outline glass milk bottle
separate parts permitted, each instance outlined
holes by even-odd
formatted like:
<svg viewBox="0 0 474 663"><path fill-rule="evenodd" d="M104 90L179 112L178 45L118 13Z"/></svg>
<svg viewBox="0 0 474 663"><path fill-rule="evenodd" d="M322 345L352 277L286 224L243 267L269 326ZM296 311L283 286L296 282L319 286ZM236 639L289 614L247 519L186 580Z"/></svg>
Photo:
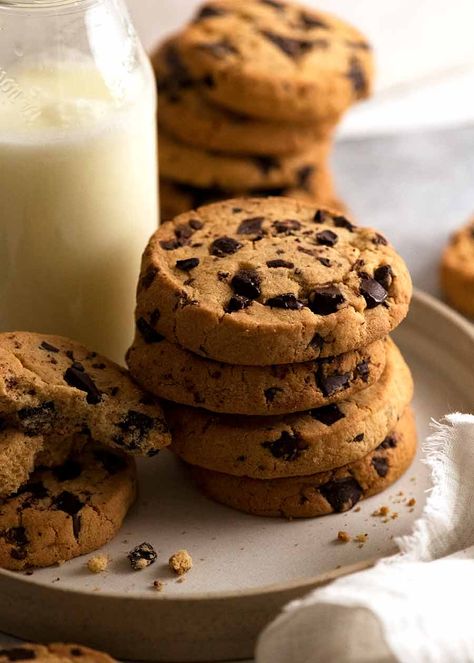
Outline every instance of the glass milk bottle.
<svg viewBox="0 0 474 663"><path fill-rule="evenodd" d="M121 0L0 0L0 331L26 330L67 335L122 363L125 351L132 339L135 296L141 253L157 225L156 91L152 71Z"/></svg>

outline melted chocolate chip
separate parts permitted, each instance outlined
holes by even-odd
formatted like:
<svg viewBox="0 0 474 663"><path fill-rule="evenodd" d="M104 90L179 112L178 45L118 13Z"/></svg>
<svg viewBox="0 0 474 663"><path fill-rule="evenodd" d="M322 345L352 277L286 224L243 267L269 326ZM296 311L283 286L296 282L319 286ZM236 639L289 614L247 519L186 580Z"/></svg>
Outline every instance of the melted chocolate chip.
<svg viewBox="0 0 474 663"><path fill-rule="evenodd" d="M195 231L203 228L204 224L200 220L196 219L192 219L188 222L190 227Z"/></svg>
<svg viewBox="0 0 474 663"><path fill-rule="evenodd" d="M324 338L318 333L316 333L313 337L310 343L310 346L314 348L320 349L323 347L324 343Z"/></svg>
<svg viewBox="0 0 474 663"><path fill-rule="evenodd" d="M47 489L41 481L31 481L21 487L17 494L20 495L30 495L30 499L29 502L36 500L44 499L48 497L49 493Z"/></svg>
<svg viewBox="0 0 474 663"><path fill-rule="evenodd" d="M309 298L309 306L313 313L323 316L329 315L336 312L341 304L343 304L345 300L344 296L336 286L329 285L313 290Z"/></svg>
<svg viewBox="0 0 474 663"><path fill-rule="evenodd" d="M349 510L359 501L362 496L363 491L359 483L352 477L335 480L327 483L319 487L319 491L332 507L335 512L343 512Z"/></svg>
<svg viewBox="0 0 474 663"><path fill-rule="evenodd" d="M359 59L355 56L351 56L349 63L349 68L346 77L348 78L352 85L356 98L359 99L367 96L369 88L367 77Z"/></svg>
<svg viewBox="0 0 474 663"><path fill-rule="evenodd" d="M286 220L282 220L273 222L272 226L276 231L277 233L282 234L288 234L290 235L294 233L294 231L299 231L301 228L301 224L298 220L288 219Z"/></svg>
<svg viewBox="0 0 474 663"><path fill-rule="evenodd" d="M337 374L329 375L324 375L322 371L318 371L316 375L316 381L319 388L322 392L324 396L328 397L340 391L348 388L350 384L351 373L346 373L338 375Z"/></svg>
<svg viewBox="0 0 474 663"><path fill-rule="evenodd" d="M328 24L315 15L304 11L300 13L299 21L300 25L305 29L316 29L316 28L328 30L329 28Z"/></svg>
<svg viewBox="0 0 474 663"><path fill-rule="evenodd" d="M297 298L295 294L291 293L286 293L271 298L266 301L265 305L273 308L277 308L289 310L299 310L303 308L304 304Z"/></svg>
<svg viewBox="0 0 474 663"><path fill-rule="evenodd" d="M26 434L32 436L51 431L53 426L56 414L55 405L51 400L50 402L46 402L36 407L29 407L23 408L18 411L18 417L22 428Z"/></svg>
<svg viewBox="0 0 474 663"><path fill-rule="evenodd" d="M52 500L52 506L59 510L64 512L71 516L77 515L83 507L84 503L80 500L78 496L68 491L64 491Z"/></svg>
<svg viewBox="0 0 474 663"><path fill-rule="evenodd" d="M259 169L264 175L268 175L271 171L280 168L280 161L276 157L272 156L256 156L252 158L255 163Z"/></svg>
<svg viewBox="0 0 474 663"><path fill-rule="evenodd" d="M335 227L347 229L350 232L354 232L356 226L348 220L348 219L341 215L333 217L333 222Z"/></svg>
<svg viewBox="0 0 474 663"><path fill-rule="evenodd" d="M21 526L8 529L5 534L5 541L10 544L21 547L27 546L29 542L28 538L26 534L26 529Z"/></svg>
<svg viewBox="0 0 474 663"><path fill-rule="evenodd" d="M379 233L376 233L373 238L372 240L373 244L386 246L388 245L388 241L384 236Z"/></svg>
<svg viewBox="0 0 474 663"><path fill-rule="evenodd" d="M311 165L306 165L299 168L296 174L298 187L304 190L304 191L308 191L310 186L311 178L315 171L315 166Z"/></svg>
<svg viewBox="0 0 474 663"><path fill-rule="evenodd" d="M266 265L270 268L282 268L293 269L294 267L294 263L280 259L277 259L273 260L267 261Z"/></svg>
<svg viewBox="0 0 474 663"><path fill-rule="evenodd" d="M331 262L328 258L320 257L317 258L317 259L323 266L327 267L331 267L332 263Z"/></svg>
<svg viewBox="0 0 474 663"><path fill-rule="evenodd" d="M129 552L127 556L130 562L132 569L137 571L142 570L155 562L157 558L157 554L152 545L145 542L136 547L131 551Z"/></svg>
<svg viewBox="0 0 474 663"><path fill-rule="evenodd" d="M363 382L367 383L369 378L370 372L368 360L363 360L357 364L355 370L355 377L359 377Z"/></svg>
<svg viewBox="0 0 474 663"><path fill-rule="evenodd" d="M368 310L374 308L384 303L388 296L387 290L376 280L368 276L364 276L361 280L360 285L360 292L366 301Z"/></svg>
<svg viewBox="0 0 474 663"><path fill-rule="evenodd" d="M238 49L234 46L226 39L221 39L220 41L205 43L198 44L197 48L204 50L208 52L214 57L219 60L225 59L228 55L233 55L238 54Z"/></svg>
<svg viewBox="0 0 474 663"><path fill-rule="evenodd" d="M279 393L283 392L283 389L278 387L272 387L265 390L264 393L267 403L272 403L277 395Z"/></svg>
<svg viewBox="0 0 474 663"><path fill-rule="evenodd" d="M282 2L278 0L259 0L260 2L261 3L267 5L280 11L283 11L285 8L285 4Z"/></svg>
<svg viewBox="0 0 474 663"><path fill-rule="evenodd" d="M307 40L290 38L283 36L271 31L266 30L261 33L264 36L288 56L294 59L299 59L311 50L315 48L328 48L328 41L324 39Z"/></svg>
<svg viewBox="0 0 474 663"><path fill-rule="evenodd" d="M77 647L72 647L70 650L70 654L74 657L80 657L85 655L85 652L81 649Z"/></svg>
<svg viewBox="0 0 474 663"><path fill-rule="evenodd" d="M164 240L160 241L160 245L163 249L168 251L177 249L179 246L177 240L173 239L171 240Z"/></svg>
<svg viewBox="0 0 474 663"><path fill-rule="evenodd" d="M200 261L198 258L187 258L189 259L178 260L176 263L176 268L182 271L188 272L195 268L199 265Z"/></svg>
<svg viewBox="0 0 474 663"><path fill-rule="evenodd" d="M377 450L392 448L392 449L397 447L398 441L395 435L388 435L384 440L377 448Z"/></svg>
<svg viewBox="0 0 474 663"><path fill-rule="evenodd" d="M372 458L372 465L379 476L383 478L387 476L389 469L389 465L387 459L384 457L376 457L378 456Z"/></svg>
<svg viewBox="0 0 474 663"><path fill-rule="evenodd" d="M241 247L242 249L242 244L236 240L230 237L226 236L222 236L213 241L210 247L210 254L219 257L223 257L227 255L231 255L236 253Z"/></svg>
<svg viewBox="0 0 474 663"><path fill-rule="evenodd" d="M330 230L325 230L316 234L315 237L316 243L320 245L332 247L338 242L338 235Z"/></svg>
<svg viewBox="0 0 474 663"><path fill-rule="evenodd" d="M219 281L224 282L227 280L230 275L230 273L228 272L224 272L220 271L217 273L218 279Z"/></svg>
<svg viewBox="0 0 474 663"><path fill-rule="evenodd" d="M70 386L85 392L87 396L86 400L88 404L95 405L101 402L102 398L102 394L95 384L91 377L87 374L82 366L76 363L75 363L65 371L63 377L66 383Z"/></svg>
<svg viewBox="0 0 474 663"><path fill-rule="evenodd" d="M392 283L393 279L393 273L392 269L390 265L384 265L377 268L374 272L374 278L384 289L388 291Z"/></svg>
<svg viewBox="0 0 474 663"><path fill-rule="evenodd" d="M160 334L142 317L139 317L136 322L136 326L142 337L144 341L148 344L157 343L163 341L164 337Z"/></svg>
<svg viewBox="0 0 474 663"><path fill-rule="evenodd" d="M230 299L224 309L226 313L233 313L244 309L248 307L252 304L252 300L240 295L233 295Z"/></svg>
<svg viewBox="0 0 474 663"><path fill-rule="evenodd" d="M249 235L252 234L260 234L262 231L262 225L264 221L264 217L256 217L252 218L249 218L242 221L237 229L237 234Z"/></svg>
<svg viewBox="0 0 474 663"><path fill-rule="evenodd" d="M52 473L58 482L63 482L72 480L76 479L80 476L82 472L82 468L80 464L76 461L72 460L68 460L60 466L57 466L52 469Z"/></svg>
<svg viewBox="0 0 474 663"><path fill-rule="evenodd" d="M21 661L32 660L36 658L36 653L32 649L28 649L19 647L17 648L13 648L6 650L0 650L0 658L5 658L9 661Z"/></svg>
<svg viewBox="0 0 474 663"><path fill-rule="evenodd" d="M48 352L55 353L59 353L60 351L58 348L52 345L45 341L44 341L40 344L39 348L44 350Z"/></svg>
<svg viewBox="0 0 474 663"><path fill-rule="evenodd" d="M119 435L113 438L115 443L132 450L140 448L141 445L148 436L150 431L155 428L155 420L151 417L143 413L133 410L129 410L128 412L116 426L121 431L125 434L126 439Z"/></svg>
<svg viewBox="0 0 474 663"><path fill-rule="evenodd" d="M363 441L365 436L364 433L363 433L356 435L353 439L354 442L359 442Z"/></svg>
<svg viewBox="0 0 474 663"><path fill-rule="evenodd" d="M258 273L253 270L242 269L235 274L231 281L231 286L236 294L252 300L258 298L261 294L261 279Z"/></svg>
<svg viewBox="0 0 474 663"><path fill-rule="evenodd" d="M337 422L345 417L345 415L339 408L337 404L332 404L315 409L311 410L309 413L311 417L322 423L327 426L331 426Z"/></svg>
<svg viewBox="0 0 474 663"><path fill-rule="evenodd" d="M227 13L224 9L217 7L205 5L199 10L194 19L194 22L198 22L208 18L212 18L225 15Z"/></svg>
<svg viewBox="0 0 474 663"><path fill-rule="evenodd" d="M155 308L150 314L150 323L153 327L156 325L159 320L161 316L161 314L158 308Z"/></svg>
<svg viewBox="0 0 474 663"><path fill-rule="evenodd" d="M139 289L146 290L150 288L158 272L158 269L154 267L149 267L144 275L140 277Z"/></svg>
<svg viewBox="0 0 474 663"><path fill-rule="evenodd" d="M297 460L308 448L308 444L302 440L298 433L290 433L286 431L283 431L281 436L278 440L271 442L266 442L262 443L262 448L269 450L273 457L290 462Z"/></svg>

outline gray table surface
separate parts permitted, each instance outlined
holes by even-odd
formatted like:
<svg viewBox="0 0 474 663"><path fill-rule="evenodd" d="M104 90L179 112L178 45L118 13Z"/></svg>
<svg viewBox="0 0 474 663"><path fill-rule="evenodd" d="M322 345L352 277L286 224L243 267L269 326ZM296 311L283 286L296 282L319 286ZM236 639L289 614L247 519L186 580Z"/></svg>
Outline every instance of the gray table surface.
<svg viewBox="0 0 474 663"><path fill-rule="evenodd" d="M416 286L433 294L438 295L437 274L440 253L451 232L465 221L474 210L474 126L426 133L352 140L336 143L333 162L339 193L349 206L354 217L360 224L374 226L385 234L407 260ZM18 642L0 634L0 646Z"/></svg>

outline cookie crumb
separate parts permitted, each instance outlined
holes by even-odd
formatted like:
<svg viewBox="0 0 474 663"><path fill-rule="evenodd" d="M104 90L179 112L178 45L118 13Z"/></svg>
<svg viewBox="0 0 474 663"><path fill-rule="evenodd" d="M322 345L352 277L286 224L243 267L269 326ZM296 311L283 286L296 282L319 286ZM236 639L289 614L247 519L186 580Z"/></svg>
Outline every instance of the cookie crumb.
<svg viewBox="0 0 474 663"><path fill-rule="evenodd" d="M176 583L180 584L184 582L185 582L186 578L183 576L179 577L176 581Z"/></svg>
<svg viewBox="0 0 474 663"><path fill-rule="evenodd" d="M338 532L337 538L339 542L343 543L347 543L351 541L351 537L349 533L346 531L342 530Z"/></svg>
<svg viewBox="0 0 474 663"><path fill-rule="evenodd" d="M368 534L366 533L362 533L357 535L356 534L355 541L361 544L365 544L368 539Z"/></svg>
<svg viewBox="0 0 474 663"><path fill-rule="evenodd" d="M160 580L155 580L153 583L153 587L155 591L160 592L164 591L165 583Z"/></svg>
<svg viewBox="0 0 474 663"><path fill-rule="evenodd" d="M361 507L360 506L356 507L354 510L353 508L353 512L357 512L356 513L361 511Z"/></svg>
<svg viewBox="0 0 474 663"><path fill-rule="evenodd" d="M390 510L388 506L382 506L377 510L372 513L373 518L374 517L385 517L388 515Z"/></svg>
<svg viewBox="0 0 474 663"><path fill-rule="evenodd" d="M398 512L393 512L391 516L392 521L393 520L397 519L399 515Z"/></svg>
<svg viewBox="0 0 474 663"><path fill-rule="evenodd" d="M188 551L183 549L178 551L172 555L169 559L169 565L172 570L177 574L181 576L186 573L192 568L193 564L192 559Z"/></svg>
<svg viewBox="0 0 474 663"><path fill-rule="evenodd" d="M109 559L107 555L100 554L90 558L87 562L87 566L88 570L92 573L97 574L104 572L107 568L109 563Z"/></svg>
<svg viewBox="0 0 474 663"><path fill-rule="evenodd" d="M411 498L407 503L407 506L410 507L414 507L416 504L416 500L415 498Z"/></svg>
<svg viewBox="0 0 474 663"><path fill-rule="evenodd" d="M145 542L136 547L128 553L128 558L130 562L132 569L136 571L143 570L155 562L157 558L157 554L152 545Z"/></svg>

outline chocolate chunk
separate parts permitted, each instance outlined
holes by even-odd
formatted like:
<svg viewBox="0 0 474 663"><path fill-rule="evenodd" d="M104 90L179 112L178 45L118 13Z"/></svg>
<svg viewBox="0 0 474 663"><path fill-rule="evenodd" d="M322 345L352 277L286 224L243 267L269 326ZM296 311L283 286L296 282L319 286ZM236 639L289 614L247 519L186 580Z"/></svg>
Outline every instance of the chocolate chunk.
<svg viewBox="0 0 474 663"><path fill-rule="evenodd" d="M32 660L36 658L36 654L33 650L20 647L16 648L7 649L0 650L0 658L4 657L9 661L21 661Z"/></svg>
<svg viewBox="0 0 474 663"><path fill-rule="evenodd" d="M136 571L141 570L153 564L157 558L157 554L152 545L145 542L135 547L132 551L129 552L127 556L130 562L132 569Z"/></svg>
<svg viewBox="0 0 474 663"><path fill-rule="evenodd" d="M225 272L219 271L217 275L219 281L224 282L227 280L230 274L229 272Z"/></svg>
<svg viewBox="0 0 474 663"><path fill-rule="evenodd" d="M30 481L19 489L18 495L22 494L26 494L30 495L31 499L29 500L30 504L32 500L39 500L47 498L50 495L47 489L41 481Z"/></svg>
<svg viewBox="0 0 474 663"><path fill-rule="evenodd" d="M320 224L324 223L328 223L332 218L330 214L327 210L322 209L318 209L315 213L313 219L314 222Z"/></svg>
<svg viewBox="0 0 474 663"><path fill-rule="evenodd" d="M364 276L361 280L360 285L360 292L366 301L368 310L374 308L385 302L388 296L387 290L376 280L368 276Z"/></svg>
<svg viewBox="0 0 474 663"><path fill-rule="evenodd" d="M106 364L102 363L96 363L92 364L92 367L97 370L105 370L106 368Z"/></svg>
<svg viewBox="0 0 474 663"><path fill-rule="evenodd" d="M231 286L236 294L252 300L258 298L261 294L260 283L261 285L261 279L258 273L254 270L241 269L235 274L231 281Z"/></svg>
<svg viewBox="0 0 474 663"><path fill-rule="evenodd" d="M230 237L226 236L222 236L213 241L210 247L210 254L219 257L223 257L227 255L231 255L236 253L243 245L236 240Z"/></svg>
<svg viewBox="0 0 474 663"><path fill-rule="evenodd" d="M357 364L354 372L356 377L360 377L363 382L367 383L369 378L370 372L368 360L363 360Z"/></svg>
<svg viewBox="0 0 474 663"><path fill-rule="evenodd" d="M252 218L249 218L242 221L237 229L237 234L249 235L252 234L260 234L262 231L262 225L264 221L264 217L256 217Z"/></svg>
<svg viewBox="0 0 474 663"><path fill-rule="evenodd" d="M358 99L368 96L369 87L367 77L359 59L355 56L351 56L349 63L349 68L346 76L351 83L356 97Z"/></svg>
<svg viewBox="0 0 474 663"><path fill-rule="evenodd" d="M338 235L330 230L325 230L316 234L315 237L316 243L320 245L332 247L338 242Z"/></svg>
<svg viewBox="0 0 474 663"><path fill-rule="evenodd" d="M72 480L76 479L80 476L82 472L82 468L80 464L76 461L72 460L68 460L60 466L57 466L52 469L52 473L58 482L63 482Z"/></svg>
<svg viewBox="0 0 474 663"><path fill-rule="evenodd" d="M320 257L317 258L317 259L323 266L327 267L331 267L332 263L331 262L328 258Z"/></svg>
<svg viewBox="0 0 474 663"><path fill-rule="evenodd" d="M384 449L393 448L392 449L397 447L398 441L395 435L388 435L381 444L377 447L377 451L380 450Z"/></svg>
<svg viewBox="0 0 474 663"><path fill-rule="evenodd" d="M219 41L207 43L199 43L196 47L202 50L208 51L211 55L217 59L221 60L225 58L229 55L234 55L238 54L238 49L230 43L230 41L226 39L222 39Z"/></svg>
<svg viewBox="0 0 474 663"><path fill-rule="evenodd" d="M277 259L273 260L267 261L266 265L270 268L282 268L293 269L294 267L294 263L280 259Z"/></svg>
<svg viewBox="0 0 474 663"><path fill-rule="evenodd" d="M334 216L333 219L334 226L339 228L343 228L349 231L350 232L354 232L356 226L343 216L339 215L340 216Z"/></svg>
<svg viewBox="0 0 474 663"><path fill-rule="evenodd" d="M204 224L203 222L198 219L191 219L188 223L191 228L195 231L203 228Z"/></svg>
<svg viewBox="0 0 474 663"><path fill-rule="evenodd" d="M319 491L332 507L335 512L343 512L352 508L362 497L363 491L358 482L352 477L348 477L329 482L319 487Z"/></svg>
<svg viewBox="0 0 474 663"><path fill-rule="evenodd" d="M354 437L353 440L355 442L359 442L363 441L365 436L364 433L361 433Z"/></svg>
<svg viewBox="0 0 474 663"><path fill-rule="evenodd" d="M351 375L350 373L328 375L324 375L322 371L318 371L316 375L316 381L319 388L322 392L324 396L329 397L336 393L349 387Z"/></svg>
<svg viewBox="0 0 474 663"><path fill-rule="evenodd" d="M320 349L323 347L324 343L324 339L319 333L315 333L310 343L310 346L314 348Z"/></svg>
<svg viewBox="0 0 474 663"><path fill-rule="evenodd" d="M393 279L393 273L392 269L390 265L384 265L377 268L374 272L374 278L384 289L388 291L392 283Z"/></svg>
<svg viewBox="0 0 474 663"><path fill-rule="evenodd" d="M163 249L168 251L178 249L179 245L176 239L171 239L173 240L164 240L160 241L160 245Z"/></svg>
<svg viewBox="0 0 474 663"><path fill-rule="evenodd" d="M323 39L307 40L292 38L280 35L271 31L266 30L261 32L261 34L274 44L288 56L294 59L299 59L311 50L317 48L327 48L329 44L327 40Z"/></svg>
<svg viewBox="0 0 474 663"><path fill-rule="evenodd" d="M85 655L85 653L81 648L77 647L72 647L70 650L70 654L74 657L80 657Z"/></svg>
<svg viewBox="0 0 474 663"><path fill-rule="evenodd" d="M301 224L298 220L288 219L286 220L282 220L273 222L272 226L276 231L277 233L282 234L288 234L290 235L294 233L294 231L299 231L301 228Z"/></svg>
<svg viewBox="0 0 474 663"><path fill-rule="evenodd" d="M345 300L344 296L336 286L329 285L313 290L309 297L309 306L313 313L323 316L329 315L336 312L341 304L343 304Z"/></svg>
<svg viewBox="0 0 474 663"><path fill-rule="evenodd" d="M29 542L28 538L26 534L26 529L21 526L19 527L15 527L8 529L5 533L5 539L7 543L11 544L16 546L23 547L27 546Z"/></svg>
<svg viewBox="0 0 474 663"><path fill-rule="evenodd" d="M144 341L148 344L157 343L163 341L164 337L160 334L142 317L139 317L136 322L136 326L142 337Z"/></svg>
<svg viewBox="0 0 474 663"><path fill-rule="evenodd" d="M252 158L253 160L264 175L267 175L273 170L280 168L280 161L276 157L272 156L256 156Z"/></svg>
<svg viewBox="0 0 474 663"><path fill-rule="evenodd" d="M384 457L376 457L378 456L372 458L372 465L379 476L383 478L387 476L389 469L388 460Z"/></svg>
<svg viewBox="0 0 474 663"><path fill-rule="evenodd" d="M197 267L201 261L197 258L187 258L189 259L178 260L176 263L176 268L182 271L188 272L193 269Z"/></svg>
<svg viewBox="0 0 474 663"><path fill-rule="evenodd" d="M28 407L20 409L17 414L22 428L26 434L32 436L44 433L50 432L53 426L56 415L55 404L51 401L42 404L36 407Z"/></svg>
<svg viewBox="0 0 474 663"><path fill-rule="evenodd" d="M52 500L52 506L66 513L71 516L74 516L78 514L80 510L84 507L84 503L80 500L78 496L68 491L64 491Z"/></svg>
<svg viewBox="0 0 474 663"><path fill-rule="evenodd" d="M40 344L40 348L49 352L54 353L59 353L60 351L59 349L45 341L44 341Z"/></svg>
<svg viewBox="0 0 474 663"><path fill-rule="evenodd" d="M115 442L131 450L139 448L148 435L150 431L156 428L154 419L146 414L133 410L129 410L119 423L115 424L126 436L126 440L121 436L116 436L113 438Z"/></svg>
<svg viewBox="0 0 474 663"><path fill-rule="evenodd" d="M82 366L76 363L75 363L65 371L63 378L68 385L85 392L87 396L86 400L88 404L95 405L101 402L102 398L102 394L95 384L91 377L87 374Z"/></svg>
<svg viewBox="0 0 474 663"><path fill-rule="evenodd" d="M308 444L302 440L300 435L297 433L290 433L286 431L283 431L281 436L278 440L271 442L266 442L262 443L262 447L270 451L270 452L275 458L290 462L298 459L308 448Z"/></svg>
<svg viewBox="0 0 474 663"><path fill-rule="evenodd" d="M272 387L265 390L264 393L267 403L272 403L277 395L278 393L283 392L283 389L278 387Z"/></svg>
<svg viewBox="0 0 474 663"><path fill-rule="evenodd" d="M194 22L198 22L205 19L210 18L222 16L228 13L224 9L217 7L205 5L198 12L194 18Z"/></svg>
<svg viewBox="0 0 474 663"><path fill-rule="evenodd" d="M301 26L305 29L316 29L316 28L329 30L329 25L315 15L302 11L299 17L299 22Z"/></svg>
<svg viewBox="0 0 474 663"><path fill-rule="evenodd" d="M384 236L379 233L375 233L375 234L372 240L373 244L386 246L388 245L388 241Z"/></svg>
<svg viewBox="0 0 474 663"><path fill-rule="evenodd" d="M99 449L94 452L95 458L101 463L108 474L114 475L126 469L127 463L125 459L121 456L105 449Z"/></svg>
<svg viewBox="0 0 474 663"><path fill-rule="evenodd" d="M158 272L158 269L154 267L149 267L144 275L140 277L139 286L139 290L146 290L150 288Z"/></svg>
<svg viewBox="0 0 474 663"><path fill-rule="evenodd" d="M304 304L297 298L295 294L291 293L286 293L271 298L266 301L265 305L273 308L277 308L289 310L299 310L304 308Z"/></svg>
<svg viewBox="0 0 474 663"><path fill-rule="evenodd" d="M282 2L278 0L259 0L261 3L267 5L280 11L283 11L285 8L285 4Z"/></svg>
<svg viewBox="0 0 474 663"><path fill-rule="evenodd" d="M310 416L320 422L327 426L331 426L337 422L345 417L345 415L339 408L337 404L332 404L315 409L309 411Z"/></svg>
<svg viewBox="0 0 474 663"><path fill-rule="evenodd" d="M155 308L150 314L150 323L153 327L156 325L159 320L161 316L161 314L158 308Z"/></svg>
<svg viewBox="0 0 474 663"><path fill-rule="evenodd" d="M311 165L306 165L299 168L296 174L298 187L305 191L309 191L310 185L310 180L315 171L315 166Z"/></svg>
<svg viewBox="0 0 474 663"><path fill-rule="evenodd" d="M226 313L233 313L239 311L248 307L252 304L252 300L242 296L238 295L233 295L230 299L224 309Z"/></svg>

